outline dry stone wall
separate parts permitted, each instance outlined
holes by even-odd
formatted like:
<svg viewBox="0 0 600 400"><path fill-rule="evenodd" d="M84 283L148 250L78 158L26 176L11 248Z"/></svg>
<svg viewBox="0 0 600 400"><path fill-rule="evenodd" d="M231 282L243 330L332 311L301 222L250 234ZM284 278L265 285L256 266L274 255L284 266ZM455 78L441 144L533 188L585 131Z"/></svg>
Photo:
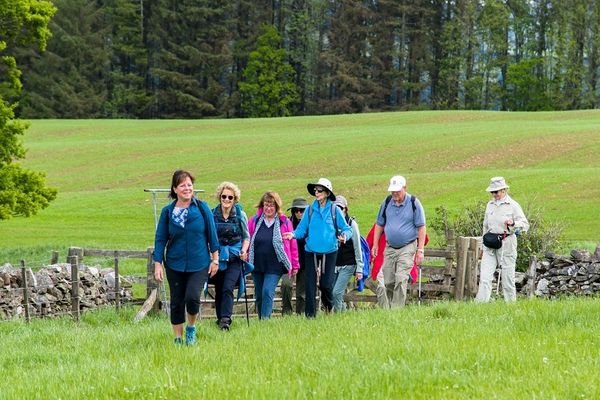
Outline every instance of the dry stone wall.
<svg viewBox="0 0 600 400"><path fill-rule="evenodd" d="M600 245L593 254L586 250L572 250L570 256L558 256L554 254L547 254L544 260L538 262L536 270L536 276L535 295L538 296L551 298L567 295L595 295L600 294Z"/></svg>
<svg viewBox="0 0 600 400"><path fill-rule="evenodd" d="M26 269L29 304L29 312L31 316L47 316L70 315L72 303L71 264L61 263L48 266L34 272L30 269ZM115 286L115 274L112 268L101 269L97 267L80 265L78 289L80 310L92 309L115 302L116 297ZM0 319L5 319L22 317L25 313L24 296L24 284L21 269L14 268L11 264L6 264L0 267ZM132 284L121 277L119 282L121 302L126 302L132 299Z"/></svg>

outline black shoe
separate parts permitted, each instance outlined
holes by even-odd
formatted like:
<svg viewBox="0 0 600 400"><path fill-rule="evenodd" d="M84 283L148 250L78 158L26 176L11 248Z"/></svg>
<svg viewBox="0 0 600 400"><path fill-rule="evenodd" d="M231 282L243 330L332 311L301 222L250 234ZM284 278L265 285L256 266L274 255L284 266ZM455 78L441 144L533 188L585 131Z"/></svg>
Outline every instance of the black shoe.
<svg viewBox="0 0 600 400"><path fill-rule="evenodd" d="M230 330L231 320L229 319L221 319L218 324L220 329L223 331L228 331Z"/></svg>

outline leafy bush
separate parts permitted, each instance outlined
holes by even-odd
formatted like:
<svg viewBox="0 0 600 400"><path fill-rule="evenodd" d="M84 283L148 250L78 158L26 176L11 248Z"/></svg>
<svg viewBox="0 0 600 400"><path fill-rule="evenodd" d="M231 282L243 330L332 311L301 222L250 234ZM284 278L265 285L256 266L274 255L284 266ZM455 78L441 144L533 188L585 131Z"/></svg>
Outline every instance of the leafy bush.
<svg viewBox="0 0 600 400"><path fill-rule="evenodd" d="M561 235L566 226L565 222L557 221L547 222L543 216L543 209L532 200L528 200L522 208L530 224L529 231L520 235L518 240L517 271L527 271L530 256L542 257L547 251L552 251L559 246ZM428 225L441 239L440 245L444 247L448 231L453 230L456 237L463 236L470 237L482 235L482 227L487 201L478 201L465 207L459 214L451 215L443 205L436 208L435 214Z"/></svg>

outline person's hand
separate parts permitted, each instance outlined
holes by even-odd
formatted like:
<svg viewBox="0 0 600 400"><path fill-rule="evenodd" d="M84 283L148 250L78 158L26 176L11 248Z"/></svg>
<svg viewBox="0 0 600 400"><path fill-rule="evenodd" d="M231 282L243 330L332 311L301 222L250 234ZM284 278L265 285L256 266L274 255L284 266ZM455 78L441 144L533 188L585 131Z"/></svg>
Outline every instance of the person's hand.
<svg viewBox="0 0 600 400"><path fill-rule="evenodd" d="M298 269L294 269L292 268L290 273L290 277L293 277L297 275L298 271Z"/></svg>
<svg viewBox="0 0 600 400"><path fill-rule="evenodd" d="M286 232L282 234L282 238L285 240L290 240L294 239L294 236L292 232Z"/></svg>
<svg viewBox="0 0 600 400"><path fill-rule="evenodd" d="M415 257L414 259L417 265L421 265L424 259L424 255L423 251L419 250L417 250L416 254L415 252Z"/></svg>
<svg viewBox="0 0 600 400"><path fill-rule="evenodd" d="M240 259L244 261L248 261L247 260L248 255L246 251L242 250L239 255Z"/></svg>
<svg viewBox="0 0 600 400"><path fill-rule="evenodd" d="M209 268L209 276L212 277L218 272L218 264L211 262Z"/></svg>
<svg viewBox="0 0 600 400"><path fill-rule="evenodd" d="M378 253L378 244L374 244L372 248L371 249L371 258L373 259L377 257Z"/></svg>
<svg viewBox="0 0 600 400"><path fill-rule="evenodd" d="M343 244L347 243L346 242L346 235L344 234L340 234L342 235L338 235L338 241Z"/></svg>
<svg viewBox="0 0 600 400"><path fill-rule="evenodd" d="M513 226L514 224L514 220L511 218L507 218L505 221L505 225L509 226Z"/></svg>
<svg viewBox="0 0 600 400"><path fill-rule="evenodd" d="M163 271L162 264L159 262L155 262L154 265L154 279L159 282L162 282L163 280Z"/></svg>
<svg viewBox="0 0 600 400"><path fill-rule="evenodd" d="M360 272L358 272L354 275L356 276L356 280L359 281L363 278L363 274Z"/></svg>

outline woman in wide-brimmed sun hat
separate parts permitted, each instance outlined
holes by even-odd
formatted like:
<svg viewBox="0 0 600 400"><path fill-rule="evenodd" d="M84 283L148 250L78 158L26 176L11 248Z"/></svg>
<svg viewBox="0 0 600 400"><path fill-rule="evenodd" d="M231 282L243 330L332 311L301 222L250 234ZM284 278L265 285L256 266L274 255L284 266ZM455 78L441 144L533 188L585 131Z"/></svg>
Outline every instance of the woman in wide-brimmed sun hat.
<svg viewBox="0 0 600 400"><path fill-rule="evenodd" d="M321 178L315 183L310 183L306 186L309 193L316 198L305 212L300 223L293 232L285 235L284 239L305 239L306 283L306 292L305 316L310 317L316 317L316 291L318 280L321 293L321 299L326 311L331 311L333 307L333 288L335 281L335 266L338 247L340 242L344 243L352 237L352 230L346 222L342 213L334 204L336 197L333 191L331 181L325 178Z"/></svg>

